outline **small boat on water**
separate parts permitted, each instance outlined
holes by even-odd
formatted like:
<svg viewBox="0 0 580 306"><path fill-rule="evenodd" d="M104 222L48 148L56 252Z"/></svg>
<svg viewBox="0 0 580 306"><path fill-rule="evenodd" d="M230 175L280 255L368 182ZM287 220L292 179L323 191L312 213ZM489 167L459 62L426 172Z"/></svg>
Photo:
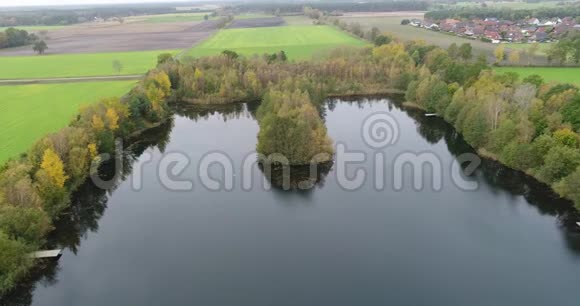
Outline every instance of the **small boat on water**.
<svg viewBox="0 0 580 306"><path fill-rule="evenodd" d="M580 222L575 223L578 224L576 225L580 227Z"/></svg>
<svg viewBox="0 0 580 306"><path fill-rule="evenodd" d="M433 117L438 115L435 113L426 113L425 116L428 117Z"/></svg>

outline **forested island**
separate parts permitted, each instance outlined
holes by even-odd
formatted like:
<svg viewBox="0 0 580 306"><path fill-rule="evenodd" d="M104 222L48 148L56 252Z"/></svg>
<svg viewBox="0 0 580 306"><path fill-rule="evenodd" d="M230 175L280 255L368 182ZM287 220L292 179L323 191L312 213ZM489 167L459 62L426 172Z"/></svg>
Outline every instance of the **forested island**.
<svg viewBox="0 0 580 306"><path fill-rule="evenodd" d="M272 153L284 153L292 165L331 161L333 149L319 111L324 100L329 96L345 96L371 94L405 93L408 105L436 113L455 126L470 144L482 154L525 172L553 187L559 194L573 200L580 209L580 150L579 146L580 114L580 96L576 87L571 85L546 83L537 75L520 80L517 74L496 74L489 70L485 61L451 54L446 50L418 42L401 43L391 37L374 47L337 49L322 60L314 61L289 62L284 56L242 57L230 51L218 56L195 59L176 59L168 55L159 56L159 66L147 74L132 91L122 98L110 98L83 109L69 126L38 141L24 156L6 163L0 171L0 290L5 291L15 286L35 263L26 255L42 247L46 237L62 213L70 204L71 195L96 169L89 166L100 153L114 153L114 140L120 138L129 141L140 132L165 121L172 115L172 105L195 104L219 104L261 100L258 116L260 128L257 150L267 156Z"/></svg>

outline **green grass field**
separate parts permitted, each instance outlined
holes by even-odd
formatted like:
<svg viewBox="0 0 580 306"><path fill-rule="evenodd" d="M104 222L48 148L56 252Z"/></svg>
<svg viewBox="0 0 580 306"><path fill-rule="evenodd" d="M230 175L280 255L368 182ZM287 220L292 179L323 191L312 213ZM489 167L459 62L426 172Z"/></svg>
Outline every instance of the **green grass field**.
<svg viewBox="0 0 580 306"><path fill-rule="evenodd" d="M523 43L519 44L515 43L510 43L512 44L505 44L505 47L510 49L522 51L520 52L527 52L531 44ZM537 54L546 55L548 51L552 45L551 43L540 43L538 49Z"/></svg>
<svg viewBox="0 0 580 306"><path fill-rule="evenodd" d="M112 82L98 82L55 84L8 86L0 86L0 121L2 125L0 132L0 164L12 157L16 157L27 150L35 141L44 135L66 126L78 111L80 106L95 102L101 97L120 96L128 92L135 83L134 81L114 81Z"/></svg>
<svg viewBox="0 0 580 306"><path fill-rule="evenodd" d="M580 68L576 67L567 68L565 67L499 67L494 69L495 71L500 72L509 72L507 71L515 72L519 74L521 79L533 74L537 74L543 77L547 81L553 81L569 83L580 85Z"/></svg>
<svg viewBox="0 0 580 306"><path fill-rule="evenodd" d="M222 30L210 39L191 49L187 54L192 56L197 57L219 54L224 50L231 50L247 56L255 54L273 53L284 50L290 59L304 59L311 58L314 54L341 46L365 46L365 42L350 36L336 29L329 26L285 26L283 27L251 28Z"/></svg>
<svg viewBox="0 0 580 306"><path fill-rule="evenodd" d="M110 53L84 54L50 55L36 56L0 56L0 79L16 79L39 78L62 77L95 76L116 75L112 63L115 60L121 61L123 68L120 75L140 74L145 72L156 65L157 57L160 53L169 52L175 54L181 52L177 50L166 51L160 50L154 51L145 51Z"/></svg>

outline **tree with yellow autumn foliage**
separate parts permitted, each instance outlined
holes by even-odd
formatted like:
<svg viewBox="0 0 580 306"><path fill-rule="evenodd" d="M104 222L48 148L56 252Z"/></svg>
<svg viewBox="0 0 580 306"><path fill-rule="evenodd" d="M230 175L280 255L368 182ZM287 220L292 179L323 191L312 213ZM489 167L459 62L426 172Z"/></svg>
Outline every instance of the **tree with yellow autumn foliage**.
<svg viewBox="0 0 580 306"><path fill-rule="evenodd" d="M503 45L499 45L494 51L494 55L496 59L496 62L494 63L498 64L504 60L505 58L505 48Z"/></svg>
<svg viewBox="0 0 580 306"><path fill-rule="evenodd" d="M162 117L166 115L166 103L165 99L171 94L171 83L169 78L167 74L163 71L155 70L149 74L146 78L144 82L145 88L145 93L147 97L151 104L152 109L159 115Z"/></svg>
<svg viewBox="0 0 580 306"><path fill-rule="evenodd" d="M508 59L511 64L514 65L518 65L520 61L520 52L516 50L515 50L511 52L510 53Z"/></svg>
<svg viewBox="0 0 580 306"><path fill-rule="evenodd" d="M104 121L96 114L92 116L92 126L95 131L101 131L105 128L105 124Z"/></svg>
<svg viewBox="0 0 580 306"><path fill-rule="evenodd" d="M62 209L67 207L69 199L65 187L65 183L68 178L65 173L63 163L59 156L55 153L53 149L49 148L45 150L40 168L36 174L37 189L41 197L44 201L44 209L53 219L57 218Z"/></svg>
<svg viewBox="0 0 580 306"><path fill-rule="evenodd" d="M53 150L49 148L44 152L43 159L41 165L41 169L46 172L46 173L50 179L52 184L57 187L60 188L64 187L65 181L66 183L67 177L64 171L64 167L63 163L57 154Z"/></svg>
<svg viewBox="0 0 580 306"><path fill-rule="evenodd" d="M106 114L105 115L107 122L108 128L112 131L114 131L118 129L119 127L119 123L118 125L119 120L119 116L116 111L112 108L107 108Z"/></svg>

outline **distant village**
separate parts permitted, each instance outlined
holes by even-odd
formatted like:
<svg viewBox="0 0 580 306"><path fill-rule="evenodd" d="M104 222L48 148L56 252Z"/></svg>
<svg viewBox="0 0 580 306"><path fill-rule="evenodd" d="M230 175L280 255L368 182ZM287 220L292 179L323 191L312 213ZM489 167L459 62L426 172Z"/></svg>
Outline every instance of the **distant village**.
<svg viewBox="0 0 580 306"><path fill-rule="evenodd" d="M543 20L536 18L516 21L506 20L500 20L496 18L490 18L465 21L454 19L446 19L437 21L413 19L408 22L409 26L419 27L431 30L451 33L459 36L476 39L492 43L509 42L515 43L522 42L537 42L541 43L555 41L560 35L570 31L580 31L580 26L574 17L566 17L564 18L555 18Z"/></svg>

